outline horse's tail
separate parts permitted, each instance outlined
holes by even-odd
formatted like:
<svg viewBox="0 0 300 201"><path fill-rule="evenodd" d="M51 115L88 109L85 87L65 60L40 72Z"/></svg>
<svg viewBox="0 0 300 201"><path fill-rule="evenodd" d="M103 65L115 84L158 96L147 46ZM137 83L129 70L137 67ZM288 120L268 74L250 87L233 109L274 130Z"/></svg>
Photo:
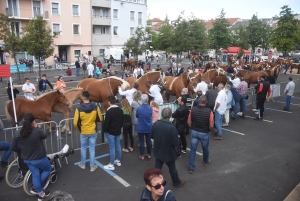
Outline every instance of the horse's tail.
<svg viewBox="0 0 300 201"><path fill-rule="evenodd" d="M8 111L8 104L12 101L7 101L5 107L5 112L7 119L8 120L12 119L12 118Z"/></svg>

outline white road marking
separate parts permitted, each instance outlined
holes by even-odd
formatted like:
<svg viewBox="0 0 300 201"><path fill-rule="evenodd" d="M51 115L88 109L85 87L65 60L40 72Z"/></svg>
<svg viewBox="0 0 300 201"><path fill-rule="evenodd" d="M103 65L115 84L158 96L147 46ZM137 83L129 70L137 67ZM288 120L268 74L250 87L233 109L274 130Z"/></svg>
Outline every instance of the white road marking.
<svg viewBox="0 0 300 201"><path fill-rule="evenodd" d="M263 121L271 123L273 123L273 121L263 119ZM256 117L247 116L245 117L255 119Z"/></svg>
<svg viewBox="0 0 300 201"><path fill-rule="evenodd" d="M197 151L196 150L196 154L202 156L203 154ZM187 151L190 151L190 148L187 148Z"/></svg>
<svg viewBox="0 0 300 201"><path fill-rule="evenodd" d="M291 105L295 105L300 106L300 104L296 104L290 103ZM285 102L277 101L276 102L287 104Z"/></svg>

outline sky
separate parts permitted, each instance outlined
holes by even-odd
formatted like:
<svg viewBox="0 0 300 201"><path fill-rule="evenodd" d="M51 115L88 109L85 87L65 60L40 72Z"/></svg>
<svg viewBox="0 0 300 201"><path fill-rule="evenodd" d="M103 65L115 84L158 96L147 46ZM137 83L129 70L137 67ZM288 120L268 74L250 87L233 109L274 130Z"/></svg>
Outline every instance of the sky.
<svg viewBox="0 0 300 201"><path fill-rule="evenodd" d="M150 18L152 19L156 17L164 20L167 14L170 20L175 20L183 10L186 17L191 16L191 12L197 17L204 20L208 20L217 17L220 13L223 7L226 14L225 17L228 18L232 18L251 19L253 14L257 14L258 18L270 18L274 16L279 14L283 5L288 5L292 10L294 14L296 13L300 14L300 0L252 0L248 1L244 0L147 0L148 16L150 13Z"/></svg>

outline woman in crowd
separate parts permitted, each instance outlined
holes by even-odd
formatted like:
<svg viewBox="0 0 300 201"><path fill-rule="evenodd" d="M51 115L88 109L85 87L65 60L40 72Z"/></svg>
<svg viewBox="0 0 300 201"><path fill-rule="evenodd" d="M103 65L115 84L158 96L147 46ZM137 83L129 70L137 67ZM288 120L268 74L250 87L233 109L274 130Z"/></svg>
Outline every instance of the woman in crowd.
<svg viewBox="0 0 300 201"><path fill-rule="evenodd" d="M151 101L150 104L150 105L152 108L152 124L154 124L158 119L159 121L159 106L155 101Z"/></svg>
<svg viewBox="0 0 300 201"><path fill-rule="evenodd" d="M132 121L131 119L132 109L127 99L125 98L124 98L121 103L122 104L123 116L123 129L124 143L124 147L122 150L122 151L128 153L130 150L131 152L133 151L134 143L132 131ZM128 147L128 136L130 140L130 147Z"/></svg>
<svg viewBox="0 0 300 201"><path fill-rule="evenodd" d="M59 76L57 82L56 83L57 89L59 89L61 93L65 93L64 92L66 88L66 85L64 81L63 82L63 77L61 76Z"/></svg>

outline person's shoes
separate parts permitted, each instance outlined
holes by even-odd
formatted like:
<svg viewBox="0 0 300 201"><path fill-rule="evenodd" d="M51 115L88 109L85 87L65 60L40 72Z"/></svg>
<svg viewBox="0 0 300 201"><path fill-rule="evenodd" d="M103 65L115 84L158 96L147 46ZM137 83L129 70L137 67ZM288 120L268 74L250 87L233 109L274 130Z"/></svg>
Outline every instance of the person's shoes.
<svg viewBox="0 0 300 201"><path fill-rule="evenodd" d="M126 153L130 152L129 151L128 149L123 148L122 151Z"/></svg>
<svg viewBox="0 0 300 201"><path fill-rule="evenodd" d="M116 159L114 162L114 164L115 164L120 167L121 166L121 162L120 161Z"/></svg>
<svg viewBox="0 0 300 201"><path fill-rule="evenodd" d="M191 174L195 173L193 172L195 171L190 169L187 171Z"/></svg>
<svg viewBox="0 0 300 201"><path fill-rule="evenodd" d="M85 169L85 166L80 163L78 163L78 165L81 169Z"/></svg>
<svg viewBox="0 0 300 201"><path fill-rule="evenodd" d="M237 119L233 117L230 119L235 120Z"/></svg>
<svg viewBox="0 0 300 201"><path fill-rule="evenodd" d="M238 112L237 115L241 116L242 114L242 112Z"/></svg>
<svg viewBox="0 0 300 201"><path fill-rule="evenodd" d="M224 127L228 127L230 125L227 123L225 123L221 126Z"/></svg>
<svg viewBox="0 0 300 201"><path fill-rule="evenodd" d="M215 136L217 137L213 137L213 140L222 140L222 137L220 136Z"/></svg>
<svg viewBox="0 0 300 201"><path fill-rule="evenodd" d="M255 120L259 120L257 121L262 120L263 120L263 118L256 117L256 118L253 119Z"/></svg>
<svg viewBox="0 0 300 201"><path fill-rule="evenodd" d="M46 191L48 192L44 192L44 196L40 197L42 196L38 196L38 201L43 201L44 199L45 198L50 196L50 191Z"/></svg>
<svg viewBox="0 0 300 201"><path fill-rule="evenodd" d="M259 110L255 109L253 109L251 110L257 112Z"/></svg>
<svg viewBox="0 0 300 201"><path fill-rule="evenodd" d="M115 169L114 165L110 164L109 164L105 166L104 165L104 169L110 170L114 170Z"/></svg>
<svg viewBox="0 0 300 201"><path fill-rule="evenodd" d="M98 167L98 165L93 165L95 166L91 168L90 171L90 172L94 172Z"/></svg>
<svg viewBox="0 0 300 201"><path fill-rule="evenodd" d="M34 195L38 195L38 194L35 188L33 186L30 191L30 193Z"/></svg>
<svg viewBox="0 0 300 201"><path fill-rule="evenodd" d="M181 180L180 184L176 185L173 186L176 188L183 186L186 182L186 180Z"/></svg>
<svg viewBox="0 0 300 201"><path fill-rule="evenodd" d="M133 150L133 148L131 147L129 147L129 151L132 152Z"/></svg>
<svg viewBox="0 0 300 201"><path fill-rule="evenodd" d="M184 150L180 151L184 154L186 154L186 150Z"/></svg>
<svg viewBox="0 0 300 201"><path fill-rule="evenodd" d="M255 112L255 114L258 114L258 112Z"/></svg>
<svg viewBox="0 0 300 201"><path fill-rule="evenodd" d="M8 166L8 162L5 162L1 161L1 168L6 168Z"/></svg>
<svg viewBox="0 0 300 201"><path fill-rule="evenodd" d="M203 166L207 166L210 161L210 157L208 161L209 162L203 162Z"/></svg>
<svg viewBox="0 0 300 201"><path fill-rule="evenodd" d="M285 108L283 110L284 111L290 111Z"/></svg>

